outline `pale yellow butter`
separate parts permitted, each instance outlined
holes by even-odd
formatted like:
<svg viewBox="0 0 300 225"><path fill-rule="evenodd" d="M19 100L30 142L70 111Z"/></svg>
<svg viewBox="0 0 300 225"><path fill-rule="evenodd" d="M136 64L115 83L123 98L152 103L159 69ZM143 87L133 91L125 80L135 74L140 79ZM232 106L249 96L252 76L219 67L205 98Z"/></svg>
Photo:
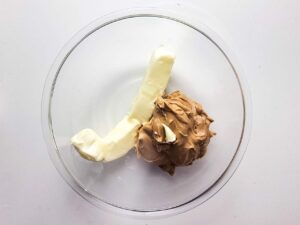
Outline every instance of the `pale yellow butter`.
<svg viewBox="0 0 300 225"><path fill-rule="evenodd" d="M176 140L176 135L171 129L171 128L164 124L163 125L165 133L165 136L166 142L175 142Z"/></svg>
<svg viewBox="0 0 300 225"><path fill-rule="evenodd" d="M171 72L175 57L173 53L166 49L161 47L156 50L153 55L150 61L150 64L146 73L144 80L140 89L137 97L133 105L132 110L129 116L138 120L142 123L148 121L152 114L155 106L154 103L156 101L157 97L162 96L164 92L170 78Z"/></svg>
<svg viewBox="0 0 300 225"><path fill-rule="evenodd" d="M153 54L143 82L139 90L139 92L133 104L132 109L128 116L126 116L103 138L99 137L92 129L84 129L72 137L71 141L74 146L83 157L89 160L100 161L111 161L121 157L127 153L134 145L136 140L138 129L143 123L149 120L153 112L155 106L154 104L157 98L163 94L169 80L171 73L171 71L175 58L172 52L160 46Z"/></svg>

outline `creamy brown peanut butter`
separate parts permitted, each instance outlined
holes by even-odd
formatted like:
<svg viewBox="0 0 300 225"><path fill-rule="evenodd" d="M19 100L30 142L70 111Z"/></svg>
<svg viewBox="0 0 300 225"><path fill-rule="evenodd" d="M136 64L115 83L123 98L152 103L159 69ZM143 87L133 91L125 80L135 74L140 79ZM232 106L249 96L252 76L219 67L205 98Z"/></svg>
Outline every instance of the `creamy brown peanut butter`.
<svg viewBox="0 0 300 225"><path fill-rule="evenodd" d="M200 104L190 99L179 91L176 91L172 93L158 98L155 104L155 109L152 117L150 121L143 124L138 133L138 137L136 145L136 149L137 155L147 161L155 164L171 175L173 175L177 166L186 166L191 165L193 161L204 156L207 150L207 146L214 133L209 130L209 126L213 121L202 108ZM170 128L172 132L176 135L176 139L171 141L166 136L166 128Z"/></svg>

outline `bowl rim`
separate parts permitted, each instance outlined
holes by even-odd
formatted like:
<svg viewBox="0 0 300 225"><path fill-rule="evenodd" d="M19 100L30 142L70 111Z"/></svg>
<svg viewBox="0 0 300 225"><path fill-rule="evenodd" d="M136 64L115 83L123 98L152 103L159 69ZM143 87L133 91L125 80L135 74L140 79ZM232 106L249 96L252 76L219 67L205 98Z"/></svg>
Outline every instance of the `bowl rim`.
<svg viewBox="0 0 300 225"><path fill-rule="evenodd" d="M250 137L252 116L252 106L250 92L246 81L243 75L243 71L237 59L217 33L203 23L199 21L199 16L193 17L188 11L181 8L179 12L169 8L162 8L148 7L146 8L135 8L127 9L111 13L97 19L86 26L73 36L66 44L59 53L50 69L44 85L41 108L41 120L44 139L47 143L48 153L54 165L59 173L72 189L89 202L98 207L108 212L140 218L154 218L174 215L185 212L198 206L210 199L213 196L228 182L235 172L239 165L246 151ZM127 19L138 17L153 17L172 20L187 26L206 36L223 54L231 66L234 72L239 85L243 102L244 115L243 126L239 143L235 154L226 169L216 182L210 186L207 190L195 198L183 204L167 209L152 211L145 211L128 209L120 207L104 201L91 194L79 184L63 163L58 150L52 128L51 107L51 102L56 82L61 68L68 57L77 46L91 34L99 29L112 23Z"/></svg>

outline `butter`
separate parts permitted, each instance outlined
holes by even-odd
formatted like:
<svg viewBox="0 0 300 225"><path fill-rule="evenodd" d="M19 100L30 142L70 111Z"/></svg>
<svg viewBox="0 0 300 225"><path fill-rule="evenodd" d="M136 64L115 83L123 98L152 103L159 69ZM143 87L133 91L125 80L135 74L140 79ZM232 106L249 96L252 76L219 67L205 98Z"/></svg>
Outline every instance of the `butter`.
<svg viewBox="0 0 300 225"><path fill-rule="evenodd" d="M100 161L111 161L115 159L119 158L127 153L132 147L135 143L136 133L141 124L135 119L129 119L128 116L123 118L105 138L101 138L91 129L84 129L74 136L71 141L74 146L79 152L81 156L89 160Z"/></svg>
<svg viewBox="0 0 300 225"><path fill-rule="evenodd" d="M164 48L160 47L154 53L150 61L150 64L146 73L144 80L140 89L137 97L133 105L132 110L129 117L136 119L142 123L148 121L152 115L153 111L155 107L155 102L158 97L163 95L164 91L167 86L171 74L171 70L174 62L175 57L173 53L168 50Z"/></svg>
<svg viewBox="0 0 300 225"><path fill-rule="evenodd" d="M89 160L106 162L114 160L123 156L134 146L136 141L138 130L142 125L143 123L148 121L152 115L154 109L155 107L155 100L163 94L171 75L171 71L175 58L174 54L161 46L153 54L144 79L137 96L133 104L132 109L128 116L126 116L103 138L99 137L92 129L84 129L72 137L71 142L81 156ZM172 141L175 137L171 137Z"/></svg>
<svg viewBox="0 0 300 225"><path fill-rule="evenodd" d="M167 125L163 124L162 124L164 128L165 136L165 138L166 142L171 143L176 141L176 135Z"/></svg>
<svg viewBox="0 0 300 225"><path fill-rule="evenodd" d="M96 160L97 158L101 158L101 157L98 151L99 147L103 144L101 140L95 132L91 129L83 129L77 134L72 137L71 141L74 147L77 149L81 156L89 160Z"/></svg>

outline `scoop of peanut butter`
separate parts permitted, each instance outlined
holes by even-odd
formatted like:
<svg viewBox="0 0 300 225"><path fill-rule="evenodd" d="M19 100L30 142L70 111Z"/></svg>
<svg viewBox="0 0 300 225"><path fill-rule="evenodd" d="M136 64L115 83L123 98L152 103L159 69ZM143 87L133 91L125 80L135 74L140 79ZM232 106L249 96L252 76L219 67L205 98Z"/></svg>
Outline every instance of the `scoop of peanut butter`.
<svg viewBox="0 0 300 225"><path fill-rule="evenodd" d="M152 117L150 121L143 124L138 133L138 137L136 145L136 149L137 155L146 161L156 164L163 170L173 175L177 166L186 166L191 165L193 161L204 156L207 150L210 138L215 134L209 130L209 126L213 121L202 108L200 104L190 99L179 91L176 91L172 93L158 98L155 104L155 109ZM168 137L169 129L166 133L166 128L170 128L172 133L176 135L176 138L171 140Z"/></svg>

